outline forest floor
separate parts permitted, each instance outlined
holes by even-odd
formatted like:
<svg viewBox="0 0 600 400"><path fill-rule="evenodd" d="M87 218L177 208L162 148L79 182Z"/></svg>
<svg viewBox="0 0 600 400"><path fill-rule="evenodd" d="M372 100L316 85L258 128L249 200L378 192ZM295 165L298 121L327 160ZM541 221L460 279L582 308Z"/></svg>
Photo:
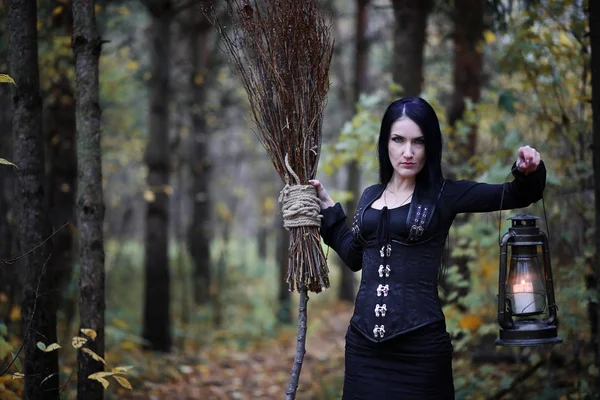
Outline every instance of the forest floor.
<svg viewBox="0 0 600 400"><path fill-rule="evenodd" d="M284 399L295 352L297 327L281 328L277 338L267 337L241 349L233 349L227 340L199 349L194 357L190 351L177 355L170 355L162 360L163 366L155 365L154 369L163 368L162 380L156 381L144 374L135 382L133 392L113 387L119 399L140 400L170 399L175 400L215 400ZM457 400L481 400L486 399L509 400L546 400L593 399L585 394L587 385L587 371L574 367L572 361L562 367L550 366L549 357L538 355L524 362L514 363L498 362L473 364L472 359L473 351L454 352L454 369ZM309 329L306 346L306 351L296 400L327 400L340 399L343 380L344 338L352 312L352 305L334 302L327 307L309 309ZM488 347L492 355L496 353L492 342ZM562 347L562 351L570 352L567 347ZM148 362L156 362L154 357ZM563 362L569 360L563 356Z"/></svg>
<svg viewBox="0 0 600 400"><path fill-rule="evenodd" d="M287 387L295 353L297 329L295 326L280 331L279 337L249 346L243 350L234 350L217 345L203 349L194 357L184 354L172 356L171 364L178 364L179 373L175 374L165 382L154 382L144 381L142 390L138 389L128 393L120 389L120 398L134 400L153 399L192 400L190 399L215 400L283 399ZM322 398L340 398L343 375L344 339L352 311L351 305L337 303L325 310L309 310L309 319L319 321L308 332L305 355L296 399L303 400Z"/></svg>

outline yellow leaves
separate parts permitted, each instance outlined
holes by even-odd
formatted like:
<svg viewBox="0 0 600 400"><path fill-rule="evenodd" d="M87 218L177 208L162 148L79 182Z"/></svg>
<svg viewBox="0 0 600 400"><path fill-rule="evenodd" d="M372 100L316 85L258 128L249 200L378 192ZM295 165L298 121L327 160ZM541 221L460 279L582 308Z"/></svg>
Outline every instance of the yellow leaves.
<svg viewBox="0 0 600 400"><path fill-rule="evenodd" d="M123 329L127 328L128 326L127 322L123 320L118 318L114 318L112 321L113 324L117 327Z"/></svg>
<svg viewBox="0 0 600 400"><path fill-rule="evenodd" d="M122 350L131 351L136 350L134 349L138 346L132 341L128 340L120 343L120 347Z"/></svg>
<svg viewBox="0 0 600 400"><path fill-rule="evenodd" d="M53 9L52 14L54 16L56 16L62 13L64 9L64 7L62 6L58 6Z"/></svg>
<svg viewBox="0 0 600 400"><path fill-rule="evenodd" d="M120 7L118 11L120 15L126 16L130 14L130 12L128 8L123 6L121 7Z"/></svg>
<svg viewBox="0 0 600 400"><path fill-rule="evenodd" d="M233 221L234 216L230 210L223 202L219 202L216 206L216 210L217 216L221 219L226 222L230 222Z"/></svg>
<svg viewBox="0 0 600 400"><path fill-rule="evenodd" d="M16 372L12 374L13 379L22 379L24 378L24 374L19 372Z"/></svg>
<svg viewBox="0 0 600 400"><path fill-rule="evenodd" d="M13 163L3 158L0 158L0 164L13 166L13 167L18 169L18 167Z"/></svg>
<svg viewBox="0 0 600 400"><path fill-rule="evenodd" d="M484 40L486 44L491 44L495 42L496 40L496 36L493 32L489 30L485 30L483 33Z"/></svg>
<svg viewBox="0 0 600 400"><path fill-rule="evenodd" d="M156 197L153 191L149 189L145 189L143 193L143 197L146 202L151 203L155 201Z"/></svg>
<svg viewBox="0 0 600 400"><path fill-rule="evenodd" d="M144 200L149 203L154 202L156 199L156 195L157 191L166 194L167 196L171 196L173 194L173 190L172 186L168 185L161 185L163 186L152 188L148 188L144 190L143 195Z"/></svg>
<svg viewBox="0 0 600 400"><path fill-rule="evenodd" d="M47 346L42 342L37 342L37 347L41 350L45 352L51 352L55 350L60 349L61 347L59 344L55 343L53 343L48 346Z"/></svg>
<svg viewBox="0 0 600 400"><path fill-rule="evenodd" d="M72 341L72 345L75 349L79 349L80 348L86 343L87 343L87 339L86 338L75 336L77 337L73 337Z"/></svg>
<svg viewBox="0 0 600 400"><path fill-rule="evenodd" d="M87 379L95 380L99 382L103 385L104 389L107 389L109 385L109 381L104 378L111 376L122 386L126 388L131 390L132 388L130 382L124 377L115 374L122 372L112 372L99 372L89 375Z"/></svg>
<svg viewBox="0 0 600 400"><path fill-rule="evenodd" d="M111 373L105 372L98 372L88 376L88 379L95 380L99 382L103 385L104 389L107 389L109 385L109 381L103 378L107 376L111 375Z"/></svg>
<svg viewBox="0 0 600 400"><path fill-rule="evenodd" d="M200 74L195 74L194 79L194 84L198 86L202 85L204 82L204 76Z"/></svg>
<svg viewBox="0 0 600 400"><path fill-rule="evenodd" d="M11 83L15 85L16 85L16 83L13 79L13 78L6 74L0 74L0 83Z"/></svg>
<svg viewBox="0 0 600 400"><path fill-rule="evenodd" d="M21 308L17 305L13 305L11 309L11 311L9 315L9 320L12 321L17 321L21 320L22 317L21 312Z"/></svg>
<svg viewBox="0 0 600 400"><path fill-rule="evenodd" d="M459 327L467 329L472 332L476 332L479 327L483 324L483 321L481 317L477 315L467 314L465 314L461 319L459 323Z"/></svg>
<svg viewBox="0 0 600 400"><path fill-rule="evenodd" d="M112 376L115 378L120 385L128 389L132 390L132 387L129 381L125 378L121 376L116 375Z"/></svg>
<svg viewBox="0 0 600 400"><path fill-rule="evenodd" d="M106 361L101 357L97 354L88 348L81 348L81 351L91 356L93 359L106 365Z"/></svg>
<svg viewBox="0 0 600 400"><path fill-rule="evenodd" d="M96 330L90 329L81 328L80 331L84 334L91 338L93 340L95 340L97 336Z"/></svg>
<svg viewBox="0 0 600 400"><path fill-rule="evenodd" d="M102 10L102 6L101 6L97 4L96 3L94 10L96 14L100 13Z"/></svg>
<svg viewBox="0 0 600 400"><path fill-rule="evenodd" d="M139 63L138 62L134 60L131 60L127 62L127 69L132 72L136 71L139 67Z"/></svg>

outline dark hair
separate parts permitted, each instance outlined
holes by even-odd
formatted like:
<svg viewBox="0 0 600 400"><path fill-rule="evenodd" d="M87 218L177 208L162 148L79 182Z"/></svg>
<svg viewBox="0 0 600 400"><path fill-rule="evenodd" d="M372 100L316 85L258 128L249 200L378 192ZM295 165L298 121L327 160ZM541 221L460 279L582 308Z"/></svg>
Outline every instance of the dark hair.
<svg viewBox="0 0 600 400"><path fill-rule="evenodd" d="M389 158L388 149L391 127L394 122L401 118L409 118L419 126L424 136L426 161L424 166L417 176L416 183L416 190L428 196L434 194L443 178L441 166L442 150L442 137L438 117L430 104L420 97L406 97L390 103L383 116L381 125L378 145L379 165L380 182L385 185L391 180L394 170Z"/></svg>

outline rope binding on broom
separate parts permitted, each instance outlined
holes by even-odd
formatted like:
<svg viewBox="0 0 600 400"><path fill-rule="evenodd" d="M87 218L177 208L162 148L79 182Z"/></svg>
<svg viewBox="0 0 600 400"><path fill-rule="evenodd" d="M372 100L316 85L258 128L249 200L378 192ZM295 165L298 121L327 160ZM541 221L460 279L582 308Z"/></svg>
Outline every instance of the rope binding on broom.
<svg viewBox="0 0 600 400"><path fill-rule="evenodd" d="M291 185L286 175L286 184L280 193L279 202L282 203L282 213L284 222L284 226L288 231L292 228L305 227L320 227L321 223L320 207L321 202L317 195L315 187L311 185L302 185L299 178L290 165L288 161L288 156L286 153L285 158L285 164L288 171L295 180L296 184Z"/></svg>

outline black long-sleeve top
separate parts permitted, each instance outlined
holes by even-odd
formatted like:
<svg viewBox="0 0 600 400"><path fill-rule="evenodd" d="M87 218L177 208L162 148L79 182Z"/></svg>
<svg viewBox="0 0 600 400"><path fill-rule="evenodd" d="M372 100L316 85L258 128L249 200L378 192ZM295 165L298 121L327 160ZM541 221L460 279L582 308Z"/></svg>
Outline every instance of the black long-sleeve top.
<svg viewBox="0 0 600 400"><path fill-rule="evenodd" d="M363 335L373 341L383 341L433 322L444 320L437 290L437 278L445 242L451 225L457 214L469 212L488 212L502 209L512 209L526 207L541 198L546 183L546 170L542 161L536 171L527 175L513 168L514 181L503 184L489 184L463 180L444 180L436 204L423 206L413 199L410 205L389 209L376 210L370 206L383 192L385 185L379 184L368 187L361 196L351 230L345 223L346 215L338 202L332 207L322 210L321 234L325 243L333 248L349 268L356 272L362 269L362 277L351 322ZM409 235L415 231L414 216L430 213L422 235L416 240Z"/></svg>

